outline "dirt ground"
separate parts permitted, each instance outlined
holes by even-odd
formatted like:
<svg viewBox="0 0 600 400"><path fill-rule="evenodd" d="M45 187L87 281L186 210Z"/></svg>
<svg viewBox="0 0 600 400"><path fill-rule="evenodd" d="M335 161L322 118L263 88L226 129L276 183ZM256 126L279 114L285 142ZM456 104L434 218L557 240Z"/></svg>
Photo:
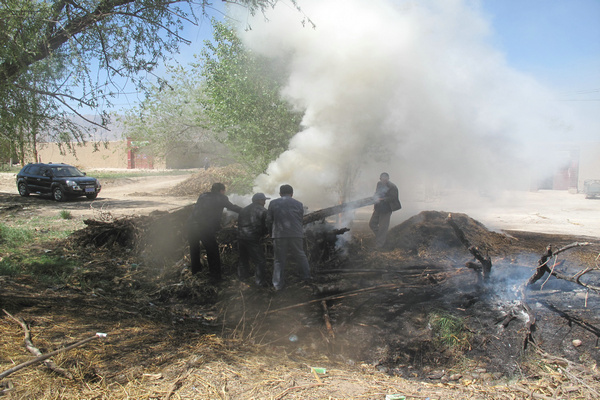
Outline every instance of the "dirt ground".
<svg viewBox="0 0 600 400"><path fill-rule="evenodd" d="M205 276L190 277L186 269L186 248L179 227L187 215L185 207L196 199L165 196L163 191L189 177L140 178L103 183L103 190L97 201L79 200L63 204L39 197L19 198L10 176L0 176L0 208L25 201L30 212L51 216L66 208L79 218L95 218L101 210L126 219L124 224L88 228L72 241L54 249L82 264L67 285L52 288L26 278L0 277L0 307L30 324L33 342L45 353L103 331L109 336L52 358L73 377L63 378L40 364L21 370L0 382L8 398L182 399L382 399L392 395L404 395L408 399L588 399L600 398L600 378L597 369L600 332L598 258L600 251L600 202L561 192L511 193L483 203L458 194L456 203L448 196L406 198L383 251L374 251L371 235L365 227L370 212L359 209L340 249L329 248L321 242L326 224L312 226L307 244L316 284L304 287L293 278L285 293L275 293L235 279L236 253L225 230L222 236L225 283L209 286ZM7 315L0 319L0 373L31 357L23 345L23 328ZM555 250L573 243L585 243L552 258L549 266L571 278L586 267L592 269L578 283L547 276L524 289L547 245L552 244ZM480 273L464 266L474 259L446 221L449 211L468 240L493 262L491 278L483 283ZM129 230L129 237L142 238L140 246L93 243L89 240ZM147 215L156 210L168 212L152 218L128 219L132 215ZM451 335L442 336L444 324L458 323ZM312 367L325 368L318 374Z"/></svg>
<svg viewBox="0 0 600 400"><path fill-rule="evenodd" d="M136 214L148 214L153 211L170 211L194 202L194 198L168 196L163 194L165 190L187 179L188 175L158 176L126 178L105 181L101 181L102 189L97 199L89 202L85 197L77 198L65 203L57 203L50 197L35 195L25 198L20 198L16 186L14 173L0 173L0 195L4 202L17 202L33 208L42 216L55 215L62 210L69 210L74 217L91 218L97 212L101 211L111 213L117 216Z"/></svg>
<svg viewBox="0 0 600 400"><path fill-rule="evenodd" d="M503 191L490 196L460 191L441 193L408 192L402 194L403 210L393 215L392 226L399 224L419 212L429 210L441 210L465 213L484 224L490 230L513 230L552 234L560 234L600 238L600 199L585 199L585 194L573 194L566 191ZM190 176L182 175L127 178L100 182L104 185L98 199L92 202L82 197L66 203L57 203L48 197L40 197L33 195L29 198L19 198L14 173L0 173L0 196L7 201L17 201L36 208L41 215L54 215L62 209L67 209L77 216L92 217L94 210L102 210L118 216L136 214L144 215L156 210L163 211L171 211L193 203L197 196L173 196L167 195L169 189L186 180ZM366 224L370 215L370 209L366 207L356 211L354 222L358 226Z"/></svg>

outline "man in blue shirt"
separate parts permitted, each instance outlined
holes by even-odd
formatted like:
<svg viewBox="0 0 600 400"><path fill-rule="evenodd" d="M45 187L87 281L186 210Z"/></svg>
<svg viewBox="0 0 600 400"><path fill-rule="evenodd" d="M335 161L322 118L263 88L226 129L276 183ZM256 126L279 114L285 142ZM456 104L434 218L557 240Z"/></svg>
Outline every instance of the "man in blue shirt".
<svg viewBox="0 0 600 400"><path fill-rule="evenodd" d="M267 226L273 239L274 257L274 266L272 283L276 290L282 290L285 285L285 269L288 253L298 266L301 277L305 282L310 282L311 280L309 263L303 248L303 239L304 235L303 226L304 207L302 203L293 198L293 187L287 184L280 187L280 198L271 201L267 211Z"/></svg>

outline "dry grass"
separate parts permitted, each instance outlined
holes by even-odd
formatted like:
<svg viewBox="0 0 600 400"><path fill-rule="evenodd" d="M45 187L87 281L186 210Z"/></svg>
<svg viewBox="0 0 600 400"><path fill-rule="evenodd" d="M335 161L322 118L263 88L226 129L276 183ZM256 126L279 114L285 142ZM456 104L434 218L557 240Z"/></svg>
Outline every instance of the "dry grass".
<svg viewBox="0 0 600 400"><path fill-rule="evenodd" d="M95 341L86 346L57 356L54 361L71 372L75 377L72 381L55 375L39 365L22 370L4 380L3 384L10 380L12 389L6 393L10 399L236 399L382 399L387 394L403 394L409 399L559 399L598 399L598 372L554 358L539 366L540 372L545 372L542 378L486 384L477 379L435 384L388 376L370 365L343 365L324 357L317 359L306 359L297 354L286 354L283 349L252 346L240 341L207 334L172 332L166 337L156 336L166 331L153 329L152 323L142 324L117 324L105 342ZM28 357L21 345L22 334L20 327L3 318L0 322L2 357L1 369L7 369L12 362L20 362ZM79 323L75 320L55 321L51 318L46 318L47 326L35 338L39 346L51 349L59 342L69 341L60 335L68 332L70 323ZM315 375L310 367L322 367L327 369L327 374Z"/></svg>
<svg viewBox="0 0 600 400"><path fill-rule="evenodd" d="M160 271L160 279L134 256L133 246L124 246L120 253L103 242L100 249L80 244L69 250L81 263L81 268L65 286L47 287L27 277L0 277L0 306L30 325L33 342L44 354L100 332L108 333L108 338L91 341L86 346L56 355L52 360L75 377L71 380L55 375L40 363L23 369L0 381L0 388L8 399L252 399L384 399L386 394L400 394L411 400L437 399L596 399L600 397L600 376L593 361L587 360L577 363L542 353L531 352L532 358L523 362L523 373L519 379L496 378L486 373L478 373L475 365L467 363L453 367L454 380L418 381L412 376L390 376L373 365L340 361L333 352L329 357L305 351L312 343L263 344L253 336L252 323L263 323L260 315L255 316L235 297L208 286L203 280L181 279L181 263ZM23 347L23 331L20 325L0 314L0 373L33 357ZM354 261L382 267L405 257L402 249L379 253L368 252L369 243L365 240L355 243ZM230 319L236 305L240 309L232 324L225 324L227 306ZM201 302L212 295L222 300L223 306ZM117 234L130 226L112 222L110 228ZM100 224L101 230L91 229L88 236L95 239L108 227ZM310 367L327 368L327 374L315 376ZM292 311L281 314L281 320L296 317ZM287 297L277 302L279 306L296 301ZM230 293L242 291L230 281ZM194 194L207 190L199 186ZM164 296L161 305L152 304ZM164 232L165 221L159 220ZM406 270L403 279L409 278Z"/></svg>
<svg viewBox="0 0 600 400"><path fill-rule="evenodd" d="M219 182L225 185L228 193L238 193L242 194L249 190L247 173L242 166L237 164L221 167L214 167L207 170L202 170L170 189L167 194L174 196L197 196L202 193L209 192L213 183Z"/></svg>

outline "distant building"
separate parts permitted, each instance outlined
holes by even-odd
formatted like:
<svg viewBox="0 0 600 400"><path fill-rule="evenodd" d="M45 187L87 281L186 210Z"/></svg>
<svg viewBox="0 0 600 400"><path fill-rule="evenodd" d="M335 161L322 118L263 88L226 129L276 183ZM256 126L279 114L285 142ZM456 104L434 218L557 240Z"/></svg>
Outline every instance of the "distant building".
<svg viewBox="0 0 600 400"><path fill-rule="evenodd" d="M89 122L78 120L81 125L90 124L90 139L85 143L72 142L68 143L44 142L38 142L38 162L50 162L71 164L83 169L111 168L120 169L170 169L203 168L207 157L212 165L226 165L234 161L227 147L213 139L208 135L196 142L174 142L167 154L162 157L155 157L148 145L149 141L139 141L128 138L123 140L124 131L123 127L118 121L110 124L108 130L96 130ZM88 119L94 121L94 117L89 116Z"/></svg>
<svg viewBox="0 0 600 400"><path fill-rule="evenodd" d="M584 182L587 180L600 180L600 142L593 143L587 143L581 146L579 151L578 164L577 187L579 192L583 192Z"/></svg>
<svg viewBox="0 0 600 400"><path fill-rule="evenodd" d="M593 142L589 143L584 143L567 145L563 145L546 153L541 153L543 157L548 157L555 161L554 165L558 164L554 171L549 171L545 177L536 181L533 186L533 189L555 190L567 190L574 193L582 193L584 188L584 182L587 180L600 180L600 142Z"/></svg>
<svg viewBox="0 0 600 400"><path fill-rule="evenodd" d="M111 141L107 142L98 143L86 142L85 144L77 143L69 143L70 149L65 148L65 144L60 145L57 143L42 143L38 144L38 162L44 162L65 163L77 166L81 169L108 168L122 169L129 168L128 163L128 151L127 141Z"/></svg>

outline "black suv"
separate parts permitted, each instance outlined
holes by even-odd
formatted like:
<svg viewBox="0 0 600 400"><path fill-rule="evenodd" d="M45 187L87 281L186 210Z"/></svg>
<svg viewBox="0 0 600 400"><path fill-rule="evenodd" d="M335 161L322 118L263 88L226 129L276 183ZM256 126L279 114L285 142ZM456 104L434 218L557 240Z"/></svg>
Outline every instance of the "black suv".
<svg viewBox="0 0 600 400"><path fill-rule="evenodd" d="M101 189L101 185L97 179L90 177L75 167L66 164L40 163L30 163L21 169L17 176L16 182L20 196L29 196L30 193L51 194L56 201L65 201L70 197L85 196L92 200L96 198Z"/></svg>

